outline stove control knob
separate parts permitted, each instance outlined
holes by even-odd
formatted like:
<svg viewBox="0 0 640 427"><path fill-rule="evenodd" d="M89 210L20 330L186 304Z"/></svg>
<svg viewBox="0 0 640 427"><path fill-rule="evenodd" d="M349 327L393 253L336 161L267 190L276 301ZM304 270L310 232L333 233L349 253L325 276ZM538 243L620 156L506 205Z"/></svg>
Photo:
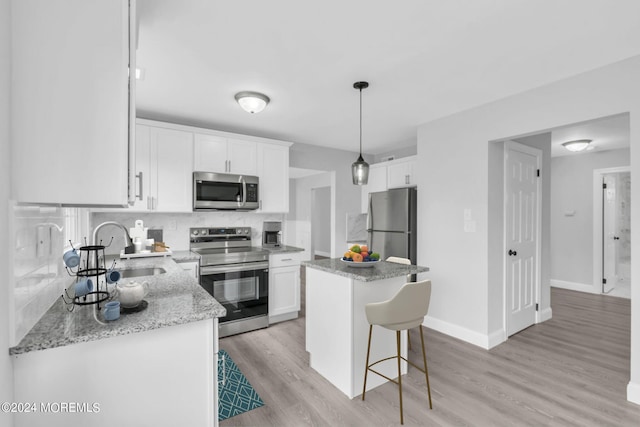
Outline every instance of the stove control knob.
<svg viewBox="0 0 640 427"><path fill-rule="evenodd" d="M244 230L244 234L247 234L248 235L250 231L250 229L246 228Z"/></svg>
<svg viewBox="0 0 640 427"><path fill-rule="evenodd" d="M242 233L242 229L238 228L237 230L236 228L236 234L240 234Z"/></svg>
<svg viewBox="0 0 640 427"><path fill-rule="evenodd" d="M201 235L207 235L208 233L206 229L202 229L201 231Z"/></svg>
<svg viewBox="0 0 640 427"><path fill-rule="evenodd" d="M198 235L199 233L199 231L198 230L194 230L193 233L193 235Z"/></svg>

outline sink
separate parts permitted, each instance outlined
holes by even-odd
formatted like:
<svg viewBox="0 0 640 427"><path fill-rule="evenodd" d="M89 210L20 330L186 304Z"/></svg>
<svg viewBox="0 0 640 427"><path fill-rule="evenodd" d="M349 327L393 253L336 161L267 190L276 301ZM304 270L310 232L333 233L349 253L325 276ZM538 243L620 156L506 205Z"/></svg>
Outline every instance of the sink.
<svg viewBox="0 0 640 427"><path fill-rule="evenodd" d="M124 269L120 270L121 276L123 278L128 278L146 276L151 276L166 273L166 269L159 267L148 267L144 268L136 268Z"/></svg>

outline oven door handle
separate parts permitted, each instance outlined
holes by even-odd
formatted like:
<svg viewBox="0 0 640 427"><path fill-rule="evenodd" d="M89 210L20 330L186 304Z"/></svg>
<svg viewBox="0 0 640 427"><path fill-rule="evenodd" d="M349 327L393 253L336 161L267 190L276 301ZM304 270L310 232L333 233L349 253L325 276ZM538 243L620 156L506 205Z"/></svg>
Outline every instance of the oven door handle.
<svg viewBox="0 0 640 427"><path fill-rule="evenodd" d="M219 273L236 272L258 270L268 268L268 262L257 262L255 263L243 264L235 266L228 266L223 265L219 266L213 266L201 267L200 276Z"/></svg>

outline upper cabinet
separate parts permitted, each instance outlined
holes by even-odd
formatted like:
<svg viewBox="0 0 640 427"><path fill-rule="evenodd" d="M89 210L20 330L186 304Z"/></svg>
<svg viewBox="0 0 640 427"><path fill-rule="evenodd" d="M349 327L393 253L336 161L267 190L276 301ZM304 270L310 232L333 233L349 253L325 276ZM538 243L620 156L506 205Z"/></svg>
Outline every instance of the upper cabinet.
<svg viewBox="0 0 640 427"><path fill-rule="evenodd" d="M199 171L259 176L259 183L260 213L286 213L289 209L289 148L292 143L262 138L253 137L138 118L136 127L135 182L134 188L136 200L132 208L136 210L167 212L181 212L192 211L193 183L193 171Z"/></svg>
<svg viewBox="0 0 640 427"><path fill-rule="evenodd" d="M368 184L362 187L361 212L368 213L368 205L369 193L389 190L387 189L417 186L417 182L414 173L417 156L411 156L382 163L373 164L370 166Z"/></svg>
<svg viewBox="0 0 640 427"><path fill-rule="evenodd" d="M194 167L196 171L227 173L243 175L257 175L257 146L256 142L233 138L229 138L208 134L204 134L196 133L194 141Z"/></svg>
<svg viewBox="0 0 640 427"><path fill-rule="evenodd" d="M136 199L133 208L137 210L142 210L168 212L192 212L192 187L193 133L172 129L138 124L136 128L137 139L136 146L136 195Z"/></svg>
<svg viewBox="0 0 640 427"><path fill-rule="evenodd" d="M260 181L259 187L260 209L259 211L265 213L285 213L289 211L289 148L290 144L285 145L260 143L258 146L258 174Z"/></svg>
<svg viewBox="0 0 640 427"><path fill-rule="evenodd" d="M416 156L412 156L406 158L400 159L390 162L387 167L387 185L388 189L405 187L416 186L416 180L414 174L414 166L416 162Z"/></svg>
<svg viewBox="0 0 640 427"><path fill-rule="evenodd" d="M12 198L17 201L47 204L127 206L130 178L129 157L133 149L133 131L129 126L134 110L134 79L129 78L129 67L134 68L135 38L134 24L135 2L127 0L22 0L12 2L12 146Z"/></svg>
<svg viewBox="0 0 640 427"><path fill-rule="evenodd" d="M362 213L368 213L368 207L369 193L381 191L385 191L387 188L387 168L382 164L374 164L370 166L368 181L367 185L362 186L361 192L362 198L361 202L362 204Z"/></svg>

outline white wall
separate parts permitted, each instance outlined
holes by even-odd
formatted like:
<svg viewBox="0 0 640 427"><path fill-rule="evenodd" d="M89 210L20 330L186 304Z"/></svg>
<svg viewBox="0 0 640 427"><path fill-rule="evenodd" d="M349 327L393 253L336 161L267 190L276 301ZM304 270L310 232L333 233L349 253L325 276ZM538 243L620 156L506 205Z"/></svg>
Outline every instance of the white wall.
<svg viewBox="0 0 640 427"><path fill-rule="evenodd" d="M361 208L361 186L352 185L351 164L357 159L358 153L325 148L305 144L295 143L290 149L290 166L299 168L326 171L333 171L335 175L335 192L333 196L335 205L334 215L335 219L334 227L335 233L333 248L335 254L343 254L347 242L346 237L346 213L359 213ZM365 155L365 160L371 163L371 158ZM301 216L298 210L297 215Z"/></svg>
<svg viewBox="0 0 640 427"><path fill-rule="evenodd" d="M9 166L10 150L10 56L11 49L10 40L10 10L10 0L0 0L0 402L13 402L13 367L8 352L10 345L10 339L9 303L13 290L10 286L9 249L9 238L8 221L10 181ZM13 423L13 418L11 414L0 412L0 425L10 427Z"/></svg>
<svg viewBox="0 0 640 427"><path fill-rule="evenodd" d="M324 187L314 188L312 191L313 196L311 218L312 243L314 255L331 256L331 189L329 185Z"/></svg>
<svg viewBox="0 0 640 427"><path fill-rule="evenodd" d="M593 233L589 232L593 229L593 170L598 169L630 165L630 153L628 148L598 152L585 152L575 155L556 157L552 159L551 176L552 180L551 197L552 210L551 219L551 277L555 285L571 285L578 290L582 285L588 291L593 287L593 272L591 268L593 261ZM565 215L570 212L574 212L572 216Z"/></svg>
<svg viewBox="0 0 640 427"><path fill-rule="evenodd" d="M640 88L640 55L595 70L422 125L418 130L418 185L425 197L419 199L418 249L419 263L431 267L430 275L434 285L427 325L485 347L496 345L495 338L504 333L504 311L502 299L494 297L503 293L503 280L493 280L490 276L500 255L487 253L497 248L490 245L489 232L490 218L502 215L499 211L489 209L490 192L503 190L489 187L489 152L494 151L490 142L537 134L557 127L626 112L630 113L631 156L632 181L640 167ZM631 380L628 390L628 399L640 403L640 304L632 304L631 363ZM640 210L636 203L632 207L632 253L640 253ZM640 301L640 262L632 265L631 295L633 301ZM464 233L464 210L468 208L477 224L476 232ZM632 186L632 200L640 200L640 186ZM548 302L541 301L541 309L548 309ZM443 176L448 178L443 186Z"/></svg>

